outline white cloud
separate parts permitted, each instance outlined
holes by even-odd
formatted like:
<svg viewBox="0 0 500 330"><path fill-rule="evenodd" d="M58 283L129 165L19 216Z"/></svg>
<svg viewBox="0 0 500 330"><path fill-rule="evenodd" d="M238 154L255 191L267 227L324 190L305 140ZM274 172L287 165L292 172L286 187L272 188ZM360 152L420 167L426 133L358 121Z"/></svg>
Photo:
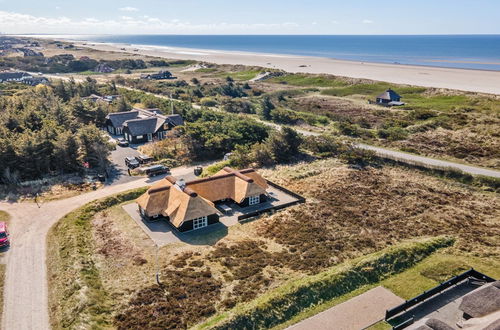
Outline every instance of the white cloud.
<svg viewBox="0 0 500 330"><path fill-rule="evenodd" d="M120 11L131 12L135 12L139 11L139 9L134 7L133 7L128 6L126 7L119 8Z"/></svg>
<svg viewBox="0 0 500 330"><path fill-rule="evenodd" d="M337 24L335 25L340 24L340 22L336 20L331 21L332 24Z"/></svg>
<svg viewBox="0 0 500 330"><path fill-rule="evenodd" d="M366 19L361 22L364 24L370 24L374 23L374 21L367 19Z"/></svg>
<svg viewBox="0 0 500 330"><path fill-rule="evenodd" d="M313 25L317 25L319 23L315 22L310 23Z"/></svg>
<svg viewBox="0 0 500 330"><path fill-rule="evenodd" d="M291 22L277 23L218 23L194 24L188 21L182 21L177 19L167 20L154 17L144 16L136 18L128 16L123 16L112 19L101 20L95 18L73 19L66 17L45 17L19 13L3 11L0 10L0 31L5 33L20 34L34 33L55 34L83 34L87 33L92 34L107 34L120 33L124 34L141 33L159 34L163 33L167 34L171 33L186 34L248 33L271 33L277 31L285 33L293 32L297 32L296 28L300 26L296 23Z"/></svg>

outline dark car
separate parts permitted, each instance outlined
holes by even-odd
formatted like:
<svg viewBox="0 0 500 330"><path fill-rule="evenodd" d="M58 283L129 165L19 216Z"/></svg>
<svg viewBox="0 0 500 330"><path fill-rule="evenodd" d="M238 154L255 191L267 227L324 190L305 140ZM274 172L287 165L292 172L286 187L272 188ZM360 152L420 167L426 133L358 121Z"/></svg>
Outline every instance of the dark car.
<svg viewBox="0 0 500 330"><path fill-rule="evenodd" d="M141 164L146 164L152 162L154 159L151 157L144 155L140 155L135 157L137 161Z"/></svg>
<svg viewBox="0 0 500 330"><path fill-rule="evenodd" d="M126 157L125 160L125 164L128 168L133 169L134 169L140 166L140 164L135 157Z"/></svg>
<svg viewBox="0 0 500 330"><path fill-rule="evenodd" d="M144 172L150 177L163 174L166 174L170 172L170 170L169 168L162 165L155 165L144 169Z"/></svg>
<svg viewBox="0 0 500 330"><path fill-rule="evenodd" d="M203 168L199 166L197 167L195 167L194 170L194 175L196 176L200 176L202 174L203 170Z"/></svg>
<svg viewBox="0 0 500 330"><path fill-rule="evenodd" d="M123 138L118 138L117 140L117 144L121 147L127 147L129 146L129 142Z"/></svg>

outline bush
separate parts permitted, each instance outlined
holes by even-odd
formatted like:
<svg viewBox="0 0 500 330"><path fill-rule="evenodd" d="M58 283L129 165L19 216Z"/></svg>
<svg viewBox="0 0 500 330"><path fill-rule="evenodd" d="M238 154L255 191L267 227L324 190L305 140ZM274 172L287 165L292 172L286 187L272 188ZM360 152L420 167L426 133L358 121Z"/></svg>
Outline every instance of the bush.
<svg viewBox="0 0 500 330"><path fill-rule="evenodd" d="M407 138L409 133L406 129L399 127L390 127L392 128L384 129L380 129L378 132L378 137L386 139L390 141L394 141L403 140Z"/></svg>
<svg viewBox="0 0 500 330"><path fill-rule="evenodd" d="M214 99L209 97L205 97L200 100L200 104L203 106L209 107L213 107L217 106L217 101Z"/></svg>

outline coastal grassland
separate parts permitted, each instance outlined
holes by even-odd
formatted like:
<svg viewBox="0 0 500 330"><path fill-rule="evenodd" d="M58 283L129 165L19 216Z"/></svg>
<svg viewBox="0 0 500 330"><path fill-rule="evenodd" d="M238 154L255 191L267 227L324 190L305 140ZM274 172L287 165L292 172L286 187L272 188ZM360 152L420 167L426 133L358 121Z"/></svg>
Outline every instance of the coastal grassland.
<svg viewBox="0 0 500 330"><path fill-rule="evenodd" d="M295 86L306 87L339 87L346 86L347 82L341 78L329 75L322 75L300 74L288 74L282 76L276 77L266 80L266 82L282 84L287 84Z"/></svg>
<svg viewBox="0 0 500 330"><path fill-rule="evenodd" d="M223 316L217 318L218 322L208 321L209 327L202 324L199 328L223 329L248 328L271 328L279 325L285 321L289 320L304 310L322 303L348 294L365 285L370 284L412 266L439 249L453 244L453 240L445 237L440 237L414 242L400 244L363 257L357 258L326 270L318 274L301 278L285 284L256 299L248 304L239 306Z"/></svg>
<svg viewBox="0 0 500 330"><path fill-rule="evenodd" d="M122 202L131 201L138 193L92 204L70 214L51 230L49 249L50 300L52 323L56 329L81 324L122 329L131 328L153 328L157 326L187 328L209 320L208 327L227 322L246 322L247 312L258 313L258 320L268 320L274 325L312 315L321 308L341 302L375 285L383 284L404 297L413 293L404 291L405 282L416 281L418 289L427 287L442 277L451 276L468 265L491 274L488 263L499 256L498 195L479 192L473 189L407 170L389 167L359 171L350 169L333 159L263 170L263 176L307 197L307 202L256 220L198 237L195 233L184 237L182 242L168 245L158 250L158 266L156 266L156 250L149 239L121 207ZM276 294L280 288L296 288L305 284L305 299L298 299L291 312L280 313L280 299L291 295ZM424 277L403 273L439 247L448 246L441 257L419 269ZM156 284L154 278L157 267L161 270L161 287ZM262 302L269 297L275 297L278 308ZM417 246L422 253L409 253L404 246ZM334 284L331 289L314 291L326 283ZM351 287L345 279L347 275L356 277ZM398 281L389 276L401 272ZM326 292L324 296L312 292Z"/></svg>
<svg viewBox="0 0 500 330"><path fill-rule="evenodd" d="M282 112L281 108L298 113L308 112L317 117L325 116L333 123L334 131L369 143L398 149L418 154L494 168L499 168L500 137L497 129L500 124L500 99L496 96L440 89L391 84L383 82L350 79L324 75L295 75L291 74L266 81L279 87L279 79L285 82L298 80L300 86L320 88L318 92L311 92L305 95L297 95L289 97L276 97L279 92L269 93L277 107L276 112ZM394 88L403 98L404 106L387 108L367 103L375 100L376 96L388 88ZM343 84L339 86L326 88L325 86L339 81ZM309 118L308 123L315 122Z"/></svg>
<svg viewBox="0 0 500 330"><path fill-rule="evenodd" d="M245 81L250 80L256 77L263 70L257 69L250 69L246 70L239 71L231 72L233 71L219 73L219 76L223 78L230 77L233 79L237 80L241 80Z"/></svg>
<svg viewBox="0 0 500 330"><path fill-rule="evenodd" d="M54 329L71 328L106 328L110 326L109 313L113 304L112 296L104 289L98 268L93 257L95 253L95 244L92 238L92 226L91 219L98 212L127 200L138 197L146 189L138 189L92 202L68 214L51 228L47 237L47 267L49 282L49 309L51 325Z"/></svg>

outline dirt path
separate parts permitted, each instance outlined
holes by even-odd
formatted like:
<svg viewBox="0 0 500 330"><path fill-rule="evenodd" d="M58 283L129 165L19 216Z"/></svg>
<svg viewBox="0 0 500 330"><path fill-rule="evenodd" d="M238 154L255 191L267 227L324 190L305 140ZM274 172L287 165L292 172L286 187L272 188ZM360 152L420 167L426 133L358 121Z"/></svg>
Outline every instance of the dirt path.
<svg viewBox="0 0 500 330"><path fill-rule="evenodd" d="M48 310L48 288L46 274L46 236L52 225L69 212L91 201L128 190L152 184L163 177L158 177L153 179L145 178L139 178L135 181L113 186L107 186L101 189L66 199L45 203L39 207L34 203L0 203L0 209L8 212L11 216L10 230L12 243L10 249L6 254L5 260L7 265L4 292L4 308L2 320L2 329L20 329L25 330L32 329L41 330L50 328ZM177 176L192 173L194 167L181 167L172 170L172 175Z"/></svg>

